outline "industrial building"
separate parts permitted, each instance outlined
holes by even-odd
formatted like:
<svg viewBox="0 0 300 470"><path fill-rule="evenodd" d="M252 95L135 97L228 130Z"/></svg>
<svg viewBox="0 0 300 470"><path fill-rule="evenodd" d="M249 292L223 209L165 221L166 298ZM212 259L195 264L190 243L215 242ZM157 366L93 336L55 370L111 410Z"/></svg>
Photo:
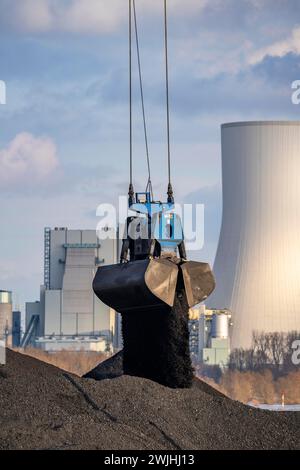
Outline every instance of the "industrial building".
<svg viewBox="0 0 300 470"><path fill-rule="evenodd" d="M232 325L231 318L231 312L225 309L223 310L215 310L206 308L205 305L201 305L190 310L190 318L189 322L190 330L190 349L193 362L197 364L199 363L207 365L218 365L224 368L228 363L230 352L230 346L229 331Z"/></svg>
<svg viewBox="0 0 300 470"><path fill-rule="evenodd" d="M16 348L20 346L21 340L21 312L19 311L13 311L12 314L12 346Z"/></svg>
<svg viewBox="0 0 300 470"><path fill-rule="evenodd" d="M199 322L201 313L205 311L205 305L200 305L202 306L191 308L189 311L189 345L192 361L196 363L199 362L200 354L199 348L200 324Z"/></svg>
<svg viewBox="0 0 300 470"><path fill-rule="evenodd" d="M117 254L117 241L115 236L99 241L95 230L69 230L65 228L46 228L44 234L44 283L41 288L39 301L26 303L26 331L22 341L23 347L31 343L47 351L53 351L61 349L103 351L111 351L114 344L118 343L115 332L118 327L118 322L114 311L102 303L93 293L92 284L98 266L115 263Z"/></svg>
<svg viewBox="0 0 300 470"><path fill-rule="evenodd" d="M10 347L12 346L12 292L3 290L0 290L0 340L4 341L7 346Z"/></svg>
<svg viewBox="0 0 300 470"><path fill-rule="evenodd" d="M233 324L231 331L231 348L250 348L253 332L284 332L300 330L300 222L300 122L262 121L264 122L241 122L222 125L222 168L223 190L223 213L220 237L214 267L217 287L207 302L210 308L228 308L232 312Z"/></svg>

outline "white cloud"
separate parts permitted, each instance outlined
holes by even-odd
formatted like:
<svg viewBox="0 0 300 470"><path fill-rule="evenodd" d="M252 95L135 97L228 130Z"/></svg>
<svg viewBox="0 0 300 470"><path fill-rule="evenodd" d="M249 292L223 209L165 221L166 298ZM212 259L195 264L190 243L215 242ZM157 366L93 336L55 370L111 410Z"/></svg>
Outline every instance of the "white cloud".
<svg viewBox="0 0 300 470"><path fill-rule="evenodd" d="M34 32L64 31L76 33L81 33L104 34L114 32L128 19L128 5L127 0L70 0L66 2L59 0L0 0L0 16L5 27L11 27L21 32ZM169 8L170 14L180 16L184 15L191 16L200 11L209 3L209 0L169 0ZM138 10L142 14L159 14L163 15L163 0L136 0ZM210 3L219 3L220 0L210 0Z"/></svg>
<svg viewBox="0 0 300 470"><path fill-rule="evenodd" d="M34 187L34 185L48 181L49 177L53 175L58 166L58 161L56 147L52 140L46 137L35 137L28 133L20 133L12 140L6 148L0 151L0 165L1 169L0 176L0 188L11 188L17 185L28 186Z"/></svg>
<svg viewBox="0 0 300 470"><path fill-rule="evenodd" d="M260 62L267 56L278 57L282 57L289 53L293 53L300 54L300 27L297 27L292 30L292 34L288 38L284 40L278 41L268 46L259 49L250 56L249 63L253 65Z"/></svg>
<svg viewBox="0 0 300 470"><path fill-rule="evenodd" d="M67 8L56 7L54 14L53 28L64 31L64 30L76 33L108 33L113 32L118 29L124 18L124 13L127 12L127 6L124 0L110 0L108 3L107 0L72 0L72 1Z"/></svg>
<svg viewBox="0 0 300 470"><path fill-rule="evenodd" d="M17 29L28 31L35 32L47 31L51 28L53 19L51 14L49 2L48 0L23 0L16 2L11 2L11 6L13 7L13 11L14 15L10 18L13 24Z"/></svg>
<svg viewBox="0 0 300 470"><path fill-rule="evenodd" d="M191 75L200 78L213 78L221 73L236 74L247 65L247 59L251 51L253 51L253 44L239 32L234 32L226 36L226 43L223 39L224 32L221 29L220 32L208 32L206 31L196 32L182 42L182 38L176 39L176 45L175 49L177 56L178 69L182 68L182 64L192 65Z"/></svg>

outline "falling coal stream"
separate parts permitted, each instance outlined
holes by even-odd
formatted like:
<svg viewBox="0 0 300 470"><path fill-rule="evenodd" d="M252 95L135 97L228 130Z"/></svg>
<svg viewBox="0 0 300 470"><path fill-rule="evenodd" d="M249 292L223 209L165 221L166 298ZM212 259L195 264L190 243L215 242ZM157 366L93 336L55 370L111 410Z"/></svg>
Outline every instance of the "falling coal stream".
<svg viewBox="0 0 300 470"><path fill-rule="evenodd" d="M187 388L192 385L193 375L193 370L190 357L189 344L188 315L189 310L184 289L179 289L176 293L175 301L173 307L164 306L159 311L142 309L136 312L122 315L123 349L123 368L125 374L147 378L172 388Z"/></svg>

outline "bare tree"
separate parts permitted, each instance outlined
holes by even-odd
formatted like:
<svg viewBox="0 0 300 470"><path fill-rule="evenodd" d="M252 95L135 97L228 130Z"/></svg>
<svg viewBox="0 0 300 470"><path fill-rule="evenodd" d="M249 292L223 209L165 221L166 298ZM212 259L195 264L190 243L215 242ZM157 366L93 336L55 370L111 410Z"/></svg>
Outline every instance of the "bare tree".
<svg viewBox="0 0 300 470"><path fill-rule="evenodd" d="M263 367L269 362L270 340L270 335L263 332L254 331L253 333L252 340L252 346L255 352L256 358L256 364L257 368Z"/></svg>
<svg viewBox="0 0 300 470"><path fill-rule="evenodd" d="M278 374L279 371L286 372L293 371L295 367L291 359L293 351L292 346L293 342L297 339L300 339L300 332L292 331L287 333L271 332L262 332L254 331L252 338L252 346L248 349L239 348L232 350L229 359L229 369L242 372L247 371L262 371L267 368L272 370Z"/></svg>
<svg viewBox="0 0 300 470"><path fill-rule="evenodd" d="M255 366L255 354L253 349L246 349L240 348L238 349L234 349L231 353L229 359L229 368L232 370L245 371L250 370L254 370Z"/></svg>
<svg viewBox="0 0 300 470"><path fill-rule="evenodd" d="M269 347L270 353L270 355L271 363L276 366L278 370L283 363L283 361L285 354L285 335L282 333L275 332L273 333L269 333L270 349Z"/></svg>
<svg viewBox="0 0 300 470"><path fill-rule="evenodd" d="M230 354L229 359L228 366L230 370L235 370L242 371L244 367L243 358L243 349L241 348L237 349L233 349Z"/></svg>

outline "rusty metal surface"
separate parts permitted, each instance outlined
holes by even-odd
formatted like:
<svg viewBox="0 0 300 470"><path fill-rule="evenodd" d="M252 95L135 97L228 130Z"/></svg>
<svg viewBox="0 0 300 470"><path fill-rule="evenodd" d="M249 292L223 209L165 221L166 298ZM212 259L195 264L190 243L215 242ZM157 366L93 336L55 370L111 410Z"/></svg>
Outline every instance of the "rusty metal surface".
<svg viewBox="0 0 300 470"><path fill-rule="evenodd" d="M145 282L148 288L157 298L161 300L169 306L173 307L174 301L176 288L178 273L178 269L177 265L170 261L166 259L155 259L150 261L147 269L145 275Z"/></svg>
<svg viewBox="0 0 300 470"><path fill-rule="evenodd" d="M215 287L215 279L209 264L205 263L197 262L193 261L189 261L182 264L181 267L189 307L192 307L196 305L207 298L211 294Z"/></svg>

